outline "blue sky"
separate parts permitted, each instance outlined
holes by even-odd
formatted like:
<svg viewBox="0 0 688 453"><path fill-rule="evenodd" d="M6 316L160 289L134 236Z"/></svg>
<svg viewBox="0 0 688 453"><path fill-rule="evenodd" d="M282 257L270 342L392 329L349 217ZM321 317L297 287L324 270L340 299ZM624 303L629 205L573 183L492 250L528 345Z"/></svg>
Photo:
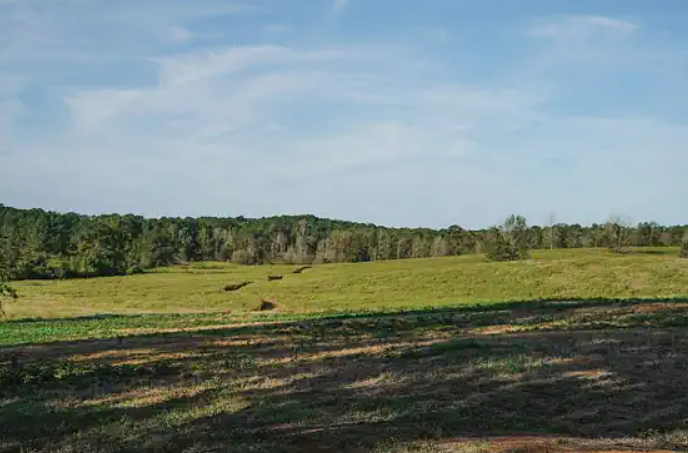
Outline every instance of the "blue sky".
<svg viewBox="0 0 688 453"><path fill-rule="evenodd" d="M688 0L605 0L253 0L0 0L0 204L87 213L130 212L151 216L180 215L262 216L284 213L305 213L398 226L488 226L513 213L523 213L531 223L545 223L552 213L558 221L590 223L621 214L635 222L654 219L664 223L687 223L684 206L688 193Z"/></svg>

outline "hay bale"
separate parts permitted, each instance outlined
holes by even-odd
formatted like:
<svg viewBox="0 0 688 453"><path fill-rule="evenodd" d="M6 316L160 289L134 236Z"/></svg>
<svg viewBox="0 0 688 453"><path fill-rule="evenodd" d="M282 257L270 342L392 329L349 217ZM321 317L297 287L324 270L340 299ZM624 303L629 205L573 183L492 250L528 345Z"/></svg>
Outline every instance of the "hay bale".
<svg viewBox="0 0 688 453"><path fill-rule="evenodd" d="M283 278L283 276L281 275L271 275L267 277L268 279L268 281L273 281L282 280Z"/></svg>
<svg viewBox="0 0 688 453"><path fill-rule="evenodd" d="M311 266L303 266L298 268L293 271L294 274L300 274L304 271L313 267Z"/></svg>
<svg viewBox="0 0 688 453"><path fill-rule="evenodd" d="M229 292L237 291L251 284L253 282L240 282L242 283L229 284L224 287L224 291Z"/></svg>

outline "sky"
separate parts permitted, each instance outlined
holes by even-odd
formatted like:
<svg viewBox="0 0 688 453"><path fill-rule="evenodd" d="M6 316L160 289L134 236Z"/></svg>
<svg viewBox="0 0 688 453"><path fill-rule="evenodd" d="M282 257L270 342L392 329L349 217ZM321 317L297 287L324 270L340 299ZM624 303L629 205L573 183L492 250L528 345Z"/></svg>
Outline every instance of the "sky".
<svg viewBox="0 0 688 453"><path fill-rule="evenodd" d="M555 221L590 224L618 214L633 222L655 220L665 224L688 223L688 41L688 0L161 0L0 0L0 204L93 214L117 212L157 216L263 216L312 213L319 216L406 227L487 227L516 212L535 225Z"/></svg>

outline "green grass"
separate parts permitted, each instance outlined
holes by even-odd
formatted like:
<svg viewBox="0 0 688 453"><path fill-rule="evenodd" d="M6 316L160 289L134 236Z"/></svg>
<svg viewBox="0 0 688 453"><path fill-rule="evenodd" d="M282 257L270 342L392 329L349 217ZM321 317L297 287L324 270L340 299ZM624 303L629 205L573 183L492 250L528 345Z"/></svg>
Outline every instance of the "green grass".
<svg viewBox="0 0 688 453"><path fill-rule="evenodd" d="M78 280L17 282L15 286L22 297L18 302L7 304L6 310L12 319L42 317L66 317L110 313L205 313L214 311L251 312L263 298L276 301L281 312L385 310L451 306L462 304L540 299L661 297L688 295L688 264L677 257L675 249L647 249L620 256L601 250L574 250L536 251L531 260L511 263L489 263L483 256L471 255L462 257L316 266L302 274L292 274L293 266L245 267L222 263L201 263L188 267L175 267L137 276ZM224 292L224 286L246 281L255 282L235 292ZM284 275L284 280L269 282L267 276Z"/></svg>
<svg viewBox="0 0 688 453"><path fill-rule="evenodd" d="M531 260L515 263L487 263L482 256L316 267L296 276L288 266L244 267L215 263L165 269L141 276L48 282L18 282L22 298L7 307L13 318L0 323L0 452L278 452L462 453L688 451L688 393L684 392L688 360L688 263L663 249L651 254L643 249L622 257L598 250L536 252ZM252 311L263 298L278 302L278 309L262 312ZM224 286L245 281L255 282L235 292L224 292ZM284 274L282 281L267 282L267 275Z"/></svg>

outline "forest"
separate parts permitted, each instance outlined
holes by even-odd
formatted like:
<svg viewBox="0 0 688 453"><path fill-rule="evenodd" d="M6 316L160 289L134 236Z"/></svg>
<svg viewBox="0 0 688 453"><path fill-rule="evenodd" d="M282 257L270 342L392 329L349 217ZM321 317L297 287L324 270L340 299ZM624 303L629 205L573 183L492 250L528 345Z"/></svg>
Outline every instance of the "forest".
<svg viewBox="0 0 688 453"><path fill-rule="evenodd" d="M496 229L468 230L456 225L438 230L426 228L388 228L376 225L321 218L310 215L282 216L254 219L241 217L229 218L168 218L150 219L135 215L104 215L90 216L71 213L64 214L37 209L17 209L0 204L0 263L12 279L52 279L122 275L140 273L153 268L198 261L228 261L248 265L275 263L299 264L356 262L449 256L484 252ZM559 224L526 227L527 248L611 248L617 245L619 236L627 238L627 246L679 246L688 230L688 226L663 226L653 222L645 222L632 226L620 221L586 226L575 224Z"/></svg>

